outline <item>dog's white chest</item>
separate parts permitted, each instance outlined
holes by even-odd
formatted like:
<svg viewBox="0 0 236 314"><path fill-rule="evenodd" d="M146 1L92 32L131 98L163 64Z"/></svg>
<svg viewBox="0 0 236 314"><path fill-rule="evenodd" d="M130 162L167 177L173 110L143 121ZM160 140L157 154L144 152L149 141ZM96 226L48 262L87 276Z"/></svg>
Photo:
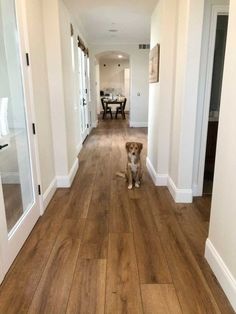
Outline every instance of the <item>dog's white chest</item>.
<svg viewBox="0 0 236 314"><path fill-rule="evenodd" d="M137 172L137 164L135 162L136 157L135 156L131 156L130 159L131 159L131 163L129 163L131 168L132 172Z"/></svg>

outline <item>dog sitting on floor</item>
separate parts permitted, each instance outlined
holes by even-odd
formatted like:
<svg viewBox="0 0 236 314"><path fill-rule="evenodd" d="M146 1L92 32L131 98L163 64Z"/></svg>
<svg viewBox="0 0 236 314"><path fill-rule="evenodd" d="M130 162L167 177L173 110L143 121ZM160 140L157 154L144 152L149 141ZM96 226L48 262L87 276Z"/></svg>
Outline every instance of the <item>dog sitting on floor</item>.
<svg viewBox="0 0 236 314"><path fill-rule="evenodd" d="M133 182L135 185L135 187L139 188L140 186L142 175L141 160L140 155L143 147L143 143L133 142L127 142L126 144L127 158L127 164L126 173L119 172L118 171L117 176L125 177L128 182L128 189L132 189L133 187Z"/></svg>

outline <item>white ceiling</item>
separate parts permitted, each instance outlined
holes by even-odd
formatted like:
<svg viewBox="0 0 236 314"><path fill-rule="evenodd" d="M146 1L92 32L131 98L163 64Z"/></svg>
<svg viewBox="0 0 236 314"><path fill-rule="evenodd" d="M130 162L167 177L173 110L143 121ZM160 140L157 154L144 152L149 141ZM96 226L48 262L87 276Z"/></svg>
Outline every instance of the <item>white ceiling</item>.
<svg viewBox="0 0 236 314"><path fill-rule="evenodd" d="M97 55L96 54L96 58L101 62L110 61L114 61L125 62L129 61L129 55L126 54L126 53L118 51L109 51L101 53Z"/></svg>
<svg viewBox="0 0 236 314"><path fill-rule="evenodd" d="M90 44L99 43L149 43L150 39L150 18L157 2L157 0L64 0L65 3L70 11L71 11L82 26L87 39ZM116 29L119 32L108 32L112 29Z"/></svg>

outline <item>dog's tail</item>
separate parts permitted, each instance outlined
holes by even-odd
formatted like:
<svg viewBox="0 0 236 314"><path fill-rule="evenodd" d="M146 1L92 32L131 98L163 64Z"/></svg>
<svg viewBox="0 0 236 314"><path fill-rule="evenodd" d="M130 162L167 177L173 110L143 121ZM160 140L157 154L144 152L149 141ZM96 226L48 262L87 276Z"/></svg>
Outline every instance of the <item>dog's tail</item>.
<svg viewBox="0 0 236 314"><path fill-rule="evenodd" d="M117 171L116 176L124 178L126 178L126 176L125 172L118 172Z"/></svg>

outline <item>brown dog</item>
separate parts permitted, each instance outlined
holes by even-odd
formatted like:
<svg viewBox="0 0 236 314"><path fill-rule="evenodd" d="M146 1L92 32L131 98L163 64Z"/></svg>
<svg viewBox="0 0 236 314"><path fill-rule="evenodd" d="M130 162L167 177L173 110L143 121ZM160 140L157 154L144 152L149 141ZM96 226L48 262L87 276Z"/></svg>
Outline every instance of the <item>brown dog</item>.
<svg viewBox="0 0 236 314"><path fill-rule="evenodd" d="M128 142L126 143L127 159L127 164L126 173L117 173L118 176L126 177L126 178L128 182L128 189L132 189L133 185L133 183L135 183L135 187L139 188L141 180L142 174L141 162L140 155L143 145L142 143L132 142Z"/></svg>

